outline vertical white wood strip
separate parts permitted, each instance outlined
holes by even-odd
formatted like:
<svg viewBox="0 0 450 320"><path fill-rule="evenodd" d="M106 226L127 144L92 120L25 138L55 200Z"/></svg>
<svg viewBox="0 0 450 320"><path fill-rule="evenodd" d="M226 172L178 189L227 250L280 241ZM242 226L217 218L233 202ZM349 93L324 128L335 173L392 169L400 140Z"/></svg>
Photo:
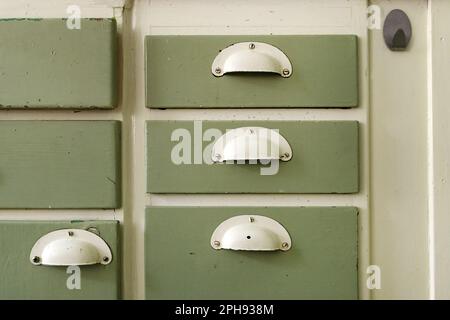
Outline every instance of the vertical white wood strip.
<svg viewBox="0 0 450 320"><path fill-rule="evenodd" d="M144 115L147 111L145 107L144 56L144 38L146 31L142 22L145 18L149 7L146 1L135 1L133 7L125 10L124 14L126 18L126 32L124 47L126 65L125 66L124 89L124 103L127 107L124 111L124 124L129 134L127 141L128 146L126 151L129 161L127 168L129 177L128 185L130 189L126 203L124 219L124 235L125 245L123 254L124 272L124 299L143 299L145 295L144 239L145 229L145 217L144 213L145 207L146 172L145 165L145 144Z"/></svg>
<svg viewBox="0 0 450 320"><path fill-rule="evenodd" d="M450 1L432 0L431 12L432 38L431 44L432 50L432 113L433 129L432 134L433 150L433 187L430 200L434 208L434 219L432 227L432 241L434 245L434 254L430 255L432 260L431 265L434 269L434 299L450 299L450 102L449 78L450 72Z"/></svg>
<svg viewBox="0 0 450 320"><path fill-rule="evenodd" d="M371 194L371 263L381 267L381 289L372 291L374 299L425 299L429 297L428 243L427 126L427 1L376 0L371 3L382 7L383 19L393 9L402 9L409 15L413 30L413 36L407 52L392 52L386 47L383 39L382 30L371 30Z"/></svg>
<svg viewBox="0 0 450 320"><path fill-rule="evenodd" d="M434 129L433 110L433 43L432 10L433 6L432 1L428 1L427 20L427 83L428 105L427 119L428 123L427 131L428 145L427 155L428 157L428 242L429 284L429 299L435 300L435 238L434 229L435 219L434 196L435 181L434 180L434 138L433 133Z"/></svg>
<svg viewBox="0 0 450 320"><path fill-rule="evenodd" d="M366 272L367 268L370 264L370 210L369 206L370 196L370 130L370 103L369 98L370 94L369 79L370 74L369 61L369 32L367 24L367 11L368 1L354 1L352 4L352 25L353 33L358 35L359 75L359 99L358 114L356 118L360 124L360 140L359 144L360 166L360 192L353 197L359 199L358 232L358 266L359 288L359 298L366 300L371 298L371 293L366 285L366 280L367 276Z"/></svg>

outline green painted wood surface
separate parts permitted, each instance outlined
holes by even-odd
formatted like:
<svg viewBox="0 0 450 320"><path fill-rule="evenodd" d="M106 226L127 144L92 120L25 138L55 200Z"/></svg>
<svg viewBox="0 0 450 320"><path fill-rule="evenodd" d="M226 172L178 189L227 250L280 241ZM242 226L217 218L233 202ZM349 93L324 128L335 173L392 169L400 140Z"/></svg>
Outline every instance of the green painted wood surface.
<svg viewBox="0 0 450 320"><path fill-rule="evenodd" d="M115 208L120 207L121 193L121 164L120 138L121 124L117 121L0 121L0 208Z"/></svg>
<svg viewBox="0 0 450 320"><path fill-rule="evenodd" d="M271 108L286 107L356 107L358 103L358 72L357 37L352 35L327 35L313 36L309 35L261 36L146 36L146 106L153 108L209 108L246 107L266 107ZM222 77L215 77L211 72L211 65L219 51L234 43L250 41L266 42L279 48L290 58L293 69L292 77L286 78L272 74L228 74Z"/></svg>
<svg viewBox="0 0 450 320"><path fill-rule="evenodd" d="M119 253L119 223L115 221L66 221L0 221L0 299L120 299L121 277L121 259ZM91 227L96 228L100 236L108 243L113 255L113 259L109 265L101 265L81 266L81 289L68 289L66 283L70 274L67 274L67 267L59 266L33 266L29 259L30 252L35 242L42 236L49 232L66 228L87 229Z"/></svg>
<svg viewBox="0 0 450 320"><path fill-rule="evenodd" d="M145 256L146 260L146 299L357 299L357 209L349 207L166 207L149 207L146 212ZM210 245L210 238L216 227L224 220L236 215L251 214L268 216L280 222L289 232L292 242L292 248L285 252L251 252L227 250L214 250Z"/></svg>
<svg viewBox="0 0 450 320"><path fill-rule="evenodd" d="M359 189L358 123L354 121L209 121L197 122L197 134L194 130L195 125L193 121L157 121L147 121L147 192L152 193L356 193ZM215 128L224 133L229 129L246 126L260 126L279 130L280 134L286 138L293 150L293 158L287 162L280 161L278 173L274 175L261 175L261 164L205 164L194 164L195 156L202 162L202 155L195 151L194 140L200 148L196 150L204 150L211 142L202 140L202 136L208 129ZM187 130L191 137L191 164L175 164L171 158L172 149L181 142L171 140L172 133L179 128Z"/></svg>
<svg viewBox="0 0 450 320"><path fill-rule="evenodd" d="M117 66L117 44L116 21L109 19L81 19L81 29L68 29L64 19L2 19L0 25L0 108L114 108L117 104L118 87Z"/></svg>

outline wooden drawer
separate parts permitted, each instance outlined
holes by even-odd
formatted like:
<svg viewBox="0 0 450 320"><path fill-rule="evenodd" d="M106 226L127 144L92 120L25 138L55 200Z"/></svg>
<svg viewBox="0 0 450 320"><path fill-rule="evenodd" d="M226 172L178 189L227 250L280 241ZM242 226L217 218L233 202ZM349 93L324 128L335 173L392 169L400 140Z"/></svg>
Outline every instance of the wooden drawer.
<svg viewBox="0 0 450 320"><path fill-rule="evenodd" d="M95 108L109 109L117 106L118 87L117 70L117 42L116 21L109 19L81 19L80 29L68 29L66 19L7 19L0 21L0 91L0 108L74 108L78 109Z"/></svg>
<svg viewBox="0 0 450 320"><path fill-rule="evenodd" d="M358 72L357 37L352 35L334 35L254 36L146 36L146 106L150 108L243 108L247 107L284 108L307 107L311 108L326 107L348 108L358 106ZM242 55L231 53L233 66L230 72L220 76L214 73L217 67L213 67L215 59L219 53L224 53L226 48L237 45L242 46ZM279 62L276 57L282 55L290 62L290 73L283 77L283 61ZM264 51L266 46L273 48L275 59ZM224 62L219 68L223 72L228 64ZM255 52L255 56L249 56L249 52ZM260 46L264 52L258 53ZM252 72L252 70L263 71L267 72ZM266 69L273 66L274 70ZM260 65L254 65L260 60ZM253 45L255 49L248 49Z"/></svg>
<svg viewBox="0 0 450 320"><path fill-rule="evenodd" d="M0 121L0 208L119 208L121 203L121 124L117 121Z"/></svg>
<svg viewBox="0 0 450 320"><path fill-rule="evenodd" d="M118 241L119 227L118 221L65 221L0 221L0 250L2 254L0 258L0 272L2 276L2 283L0 287L0 299L57 299L67 300L74 299L116 299L120 298L121 261L119 251L120 246ZM76 230L94 230L108 245L112 253L112 261L107 265L100 264L79 266L79 273L75 274L74 268L70 268L62 266L55 266L33 265L30 261L30 252L38 239L48 233L53 231L66 228ZM74 276L79 278L75 280Z"/></svg>
<svg viewBox="0 0 450 320"><path fill-rule="evenodd" d="M358 122L354 121L184 121L158 121L147 121L147 192L152 193L356 193L359 189ZM277 130L288 142L292 150L292 158L288 161L283 161L265 166L259 164L211 163L211 141L215 141L228 130L243 127L261 127Z"/></svg>
<svg viewBox="0 0 450 320"><path fill-rule="evenodd" d="M146 260L146 299L357 299L357 209L349 207L172 207L151 207L146 210L145 256ZM213 232L225 220L238 215L255 215L253 223L257 223L261 215L275 220L282 225L289 234L292 246L286 251L268 251L216 250L211 246ZM249 240L245 228L241 230L243 241L258 241L257 236Z"/></svg>

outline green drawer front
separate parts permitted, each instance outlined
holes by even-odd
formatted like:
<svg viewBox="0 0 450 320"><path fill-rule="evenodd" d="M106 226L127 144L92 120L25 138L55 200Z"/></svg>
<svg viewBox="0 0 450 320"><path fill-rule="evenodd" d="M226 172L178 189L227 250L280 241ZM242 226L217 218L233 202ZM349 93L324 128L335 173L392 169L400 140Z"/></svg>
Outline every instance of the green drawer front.
<svg viewBox="0 0 450 320"><path fill-rule="evenodd" d="M120 122L114 121L0 121L0 208L120 208L121 186Z"/></svg>
<svg viewBox="0 0 450 320"><path fill-rule="evenodd" d="M114 108L117 104L117 44L116 21L109 19L81 19L81 29L68 29L64 19L7 19L0 21L0 108Z"/></svg>
<svg viewBox="0 0 450 320"><path fill-rule="evenodd" d="M359 188L358 167L358 122L353 121L190 121L147 121L147 192L152 193L357 193ZM211 142L201 140L208 129L219 129L223 134L228 129L247 126L259 126L279 130L280 134L286 138L292 148L293 156L291 160L286 162L279 161L278 173L271 175L261 175L261 164L208 164L204 161L210 155L206 150L204 159L201 154ZM172 152L183 155L186 163L176 164L172 159ZM171 142L172 134L178 137L179 132L183 137Z"/></svg>
<svg viewBox="0 0 450 320"><path fill-rule="evenodd" d="M0 299L120 299L120 281L121 277L120 268L119 245L118 241L119 225L117 221L88 221L82 222L38 221L0 221L0 273L2 277L0 288ZM67 267L61 266L34 266L30 261L30 252L36 241L41 237L49 232L65 228L80 229L96 228L100 236L111 248L113 259L109 265L98 265L80 266L80 289L68 289L67 282L72 273L68 273Z"/></svg>
<svg viewBox="0 0 450 320"><path fill-rule="evenodd" d="M146 299L357 299L357 209L348 207L219 207L151 207L146 210L146 229L145 244L146 266ZM222 221L236 215L255 215L266 216L276 220L286 228L290 235L292 242L292 248L286 252L278 251L263 252L251 251L215 250L210 245L211 234Z"/></svg>
<svg viewBox="0 0 450 320"><path fill-rule="evenodd" d="M146 106L152 108L196 108L259 107L275 108L300 107L356 107L358 103L358 72L357 37L352 35L322 35L318 36L297 35L293 36L146 36ZM219 51L234 43L251 41L267 43L281 49L288 57L292 65L293 73L288 79L274 74L241 73L227 74L221 77L215 77L211 71L212 64Z"/></svg>

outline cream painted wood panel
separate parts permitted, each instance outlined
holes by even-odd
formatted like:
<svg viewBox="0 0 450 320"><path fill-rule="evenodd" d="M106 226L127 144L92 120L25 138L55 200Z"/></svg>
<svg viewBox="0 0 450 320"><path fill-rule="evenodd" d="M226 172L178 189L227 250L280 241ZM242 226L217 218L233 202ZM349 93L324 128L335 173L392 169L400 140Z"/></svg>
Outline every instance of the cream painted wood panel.
<svg viewBox="0 0 450 320"><path fill-rule="evenodd" d="M120 9L127 3L127 0L33 0L0 0L0 16L3 18L15 18L19 17L30 18L54 18L67 17L67 10L70 5L77 5L81 8L82 17L109 18L113 16L115 8Z"/></svg>
<svg viewBox="0 0 450 320"><path fill-rule="evenodd" d="M371 73L371 130L371 176L371 264L381 266L381 290L372 290L372 299L428 299L428 230L427 167L427 0L404 1L398 0L392 1L382 0L371 3L382 7L382 18L391 10L397 8L404 10L410 17L413 30L413 36L407 52L392 52L386 48L381 30L370 31L371 55L370 69Z"/></svg>
<svg viewBox="0 0 450 320"><path fill-rule="evenodd" d="M449 80L450 74L450 30L449 25L450 1L432 0L430 4L430 44L431 56L430 73L429 77L431 92L429 111L430 139L430 197L430 238L430 294L432 298L441 299L450 299L450 188L450 146L449 142L450 132L449 122L450 118L450 110L449 106L450 100Z"/></svg>

